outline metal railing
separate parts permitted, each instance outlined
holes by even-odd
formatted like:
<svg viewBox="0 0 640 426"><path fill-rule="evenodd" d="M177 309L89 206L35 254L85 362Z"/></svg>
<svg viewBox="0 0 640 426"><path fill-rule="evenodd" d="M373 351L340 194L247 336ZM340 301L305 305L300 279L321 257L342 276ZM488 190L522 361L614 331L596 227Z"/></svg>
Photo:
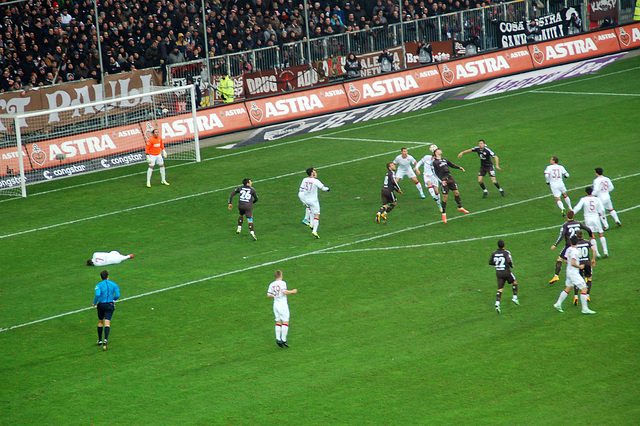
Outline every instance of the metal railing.
<svg viewBox="0 0 640 426"><path fill-rule="evenodd" d="M438 16L318 38L246 51L180 64L168 65L168 84L174 85L186 82L188 77L206 79L208 85L210 76L226 74L238 76L244 73L286 68L299 65L310 64L331 57L345 56L349 53L363 54L397 46L407 42L425 41L430 42L454 39L465 42L473 42L480 51L495 50L500 48L497 22L502 21L512 22L527 19L531 19L550 13L556 13L566 7L573 7L580 10L583 30L587 30L587 0L518 0ZM634 8L633 0L621 0L619 10L619 22L631 22ZM197 75L187 75L197 69Z"/></svg>

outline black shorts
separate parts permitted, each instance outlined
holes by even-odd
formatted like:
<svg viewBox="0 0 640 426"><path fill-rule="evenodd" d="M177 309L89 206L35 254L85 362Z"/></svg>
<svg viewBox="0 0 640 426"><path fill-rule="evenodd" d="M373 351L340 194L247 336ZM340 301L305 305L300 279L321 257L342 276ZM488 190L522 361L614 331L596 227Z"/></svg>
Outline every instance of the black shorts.
<svg viewBox="0 0 640 426"><path fill-rule="evenodd" d="M501 271L496 273L497 279L498 289L500 289L504 288L505 283L513 284L516 280L516 278L512 272L509 272Z"/></svg>
<svg viewBox="0 0 640 426"><path fill-rule="evenodd" d="M562 250L559 255L561 258L566 260L566 250L570 247L572 246L568 245L565 245L565 246Z"/></svg>
<svg viewBox="0 0 640 426"><path fill-rule="evenodd" d="M113 313L115 309L115 305L112 301L111 303L98 303L97 306L97 311L99 320L111 320Z"/></svg>
<svg viewBox="0 0 640 426"><path fill-rule="evenodd" d="M495 177L495 171L493 166L489 167L490 168L481 167L478 173L478 176L482 176L483 177L487 174L488 174L492 177Z"/></svg>
<svg viewBox="0 0 640 426"><path fill-rule="evenodd" d="M252 218L253 214L253 206L247 207L243 206L239 206L238 211L239 209L239 214L242 215L246 216L248 218Z"/></svg>
<svg viewBox="0 0 640 426"><path fill-rule="evenodd" d="M442 180L442 193L447 195L449 191L453 191L458 190L457 184L456 183L452 176L449 176ZM445 184L446 181L446 186Z"/></svg>
<svg viewBox="0 0 640 426"><path fill-rule="evenodd" d="M584 263L584 269L580 270L581 275L586 278L591 278L592 276L592 267L590 261Z"/></svg>
<svg viewBox="0 0 640 426"><path fill-rule="evenodd" d="M383 190L382 189L381 194L382 205L386 205L390 204L395 203L397 199L396 200L395 192L392 190Z"/></svg>

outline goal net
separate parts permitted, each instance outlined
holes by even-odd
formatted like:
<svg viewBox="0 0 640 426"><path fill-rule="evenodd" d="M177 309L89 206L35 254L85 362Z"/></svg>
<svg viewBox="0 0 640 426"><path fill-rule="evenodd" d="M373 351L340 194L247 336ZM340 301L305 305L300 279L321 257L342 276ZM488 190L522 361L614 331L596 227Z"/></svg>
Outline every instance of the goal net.
<svg viewBox="0 0 640 426"><path fill-rule="evenodd" d="M19 196L26 197L28 185L41 182L138 163L146 161L145 144L154 129L158 129L168 155L166 160L200 161L198 130L196 115L195 87L193 85L171 88L157 88L147 93L56 109L9 115L0 115L0 195Z"/></svg>

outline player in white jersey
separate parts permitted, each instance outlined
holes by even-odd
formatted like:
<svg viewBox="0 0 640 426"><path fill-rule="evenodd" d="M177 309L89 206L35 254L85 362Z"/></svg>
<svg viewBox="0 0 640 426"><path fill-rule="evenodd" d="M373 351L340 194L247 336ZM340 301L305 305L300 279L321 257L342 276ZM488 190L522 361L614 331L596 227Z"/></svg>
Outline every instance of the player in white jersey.
<svg viewBox="0 0 640 426"><path fill-rule="evenodd" d="M595 240L595 233L598 232L603 251L604 257L608 257L609 253L608 252L607 243L603 233L603 224L605 213L604 207L600 199L593 195L593 188L589 186L585 190L587 196L581 198L579 202L572 211L577 214L583 207L584 221L585 225L591 229L594 234L592 234L592 244L595 248L597 257L600 257Z"/></svg>
<svg viewBox="0 0 640 426"><path fill-rule="evenodd" d="M112 251L110 252L95 252L92 257L92 259L87 260L87 266L105 266L107 265L118 264L127 259L133 258L133 254L125 255L120 254L118 251Z"/></svg>
<svg viewBox="0 0 640 426"><path fill-rule="evenodd" d="M593 182L593 194L601 200L605 209L608 211L618 226L622 225L618 217L617 213L613 208L610 195L610 192L615 189L611 180L607 177L603 175L603 168L596 168L595 171L596 177ZM605 230L609 228L608 223L605 216L604 226L605 224Z"/></svg>
<svg viewBox="0 0 640 426"><path fill-rule="evenodd" d="M268 286L267 296L274 299L273 308L276 324L275 328L276 342L280 347L288 348L287 339L289 327L290 313L287 299L287 295L297 293L297 289L287 290L287 285L283 278L282 270L277 270L275 273L275 280Z"/></svg>
<svg viewBox="0 0 640 426"><path fill-rule="evenodd" d="M580 274L580 270L585 268L580 262L581 253L577 247L578 237L575 235L571 237L571 246L565 251L565 257L568 264L566 272L566 278L565 289L563 289L553 307L560 312L564 312L562 308L562 304L575 286L580 290L580 298L583 314L595 314L596 312L589 309L588 305L587 286L584 280Z"/></svg>
<svg viewBox="0 0 640 426"><path fill-rule="evenodd" d="M303 179L300 186L298 195L300 200L305 206L305 218L301 221L312 228L312 235L316 238L320 238L317 232L319 226L320 206L318 196L318 189L329 192L330 188L324 185L321 181L317 179L317 173L313 167L306 170L308 177Z"/></svg>
<svg viewBox="0 0 640 426"><path fill-rule="evenodd" d="M420 194L421 198L426 198L421 184L417 178L413 168L412 167L417 163L414 157L408 154L408 148L401 148L401 152L393 161L397 166L396 177L396 181L398 182L403 179L404 176L408 176L414 183ZM418 169L417 174L418 176L420 173Z"/></svg>
<svg viewBox="0 0 640 426"><path fill-rule="evenodd" d="M438 188L440 182L434 172L432 167L433 161L433 155L427 154L415 164L414 168L415 172L419 174L419 170L420 166L424 166L423 170L423 179L426 186L430 194L434 200L437 204L441 213L442 211L440 194Z"/></svg>
<svg viewBox="0 0 640 426"><path fill-rule="evenodd" d="M564 167L558 164L559 160L555 155L550 161L550 165L546 167L544 173L547 184L550 185L551 191L556 200L557 205L561 210L564 217L566 212L560 197L563 197L568 209L571 209L571 201L566 193L567 191L564 183L563 178L568 178L569 174Z"/></svg>

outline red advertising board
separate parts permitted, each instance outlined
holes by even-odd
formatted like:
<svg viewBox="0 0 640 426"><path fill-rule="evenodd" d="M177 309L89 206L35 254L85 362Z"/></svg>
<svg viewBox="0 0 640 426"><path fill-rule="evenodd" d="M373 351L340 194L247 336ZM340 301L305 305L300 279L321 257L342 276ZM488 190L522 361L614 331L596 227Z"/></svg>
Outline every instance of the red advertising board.
<svg viewBox="0 0 640 426"><path fill-rule="evenodd" d="M543 67L565 63L576 60L599 56L620 51L620 47L615 29L610 30L602 31L595 33L589 33L567 38L553 40L548 42L538 43L529 47L535 68Z"/></svg>
<svg viewBox="0 0 640 426"><path fill-rule="evenodd" d="M350 82L345 82L344 86L348 96L348 101L351 106L358 106L371 104L442 89L443 87L437 67L434 65L404 71L391 74L384 74L369 78Z"/></svg>
<svg viewBox="0 0 640 426"><path fill-rule="evenodd" d="M623 26L615 29L620 43L620 47L624 50L632 49L640 47L640 22L635 24Z"/></svg>
<svg viewBox="0 0 640 426"><path fill-rule="evenodd" d="M248 108L249 115L252 125L257 126L302 118L310 116L319 115L348 108L349 106L344 88L340 85L332 86L288 94L270 98L252 100L244 103Z"/></svg>
<svg viewBox="0 0 640 426"><path fill-rule="evenodd" d="M531 59L528 51L525 45L517 48L486 54L474 56L437 65L445 87L457 86L475 82L482 80L530 70L532 67Z"/></svg>
<svg viewBox="0 0 640 426"><path fill-rule="evenodd" d="M246 108L244 103L234 103L218 107L200 110L197 113L196 120L200 138L214 136L220 134L246 129L251 127ZM192 136L194 132L190 113L169 117L158 120L158 124L161 130L160 134L164 141L169 144L182 138L186 135Z"/></svg>

